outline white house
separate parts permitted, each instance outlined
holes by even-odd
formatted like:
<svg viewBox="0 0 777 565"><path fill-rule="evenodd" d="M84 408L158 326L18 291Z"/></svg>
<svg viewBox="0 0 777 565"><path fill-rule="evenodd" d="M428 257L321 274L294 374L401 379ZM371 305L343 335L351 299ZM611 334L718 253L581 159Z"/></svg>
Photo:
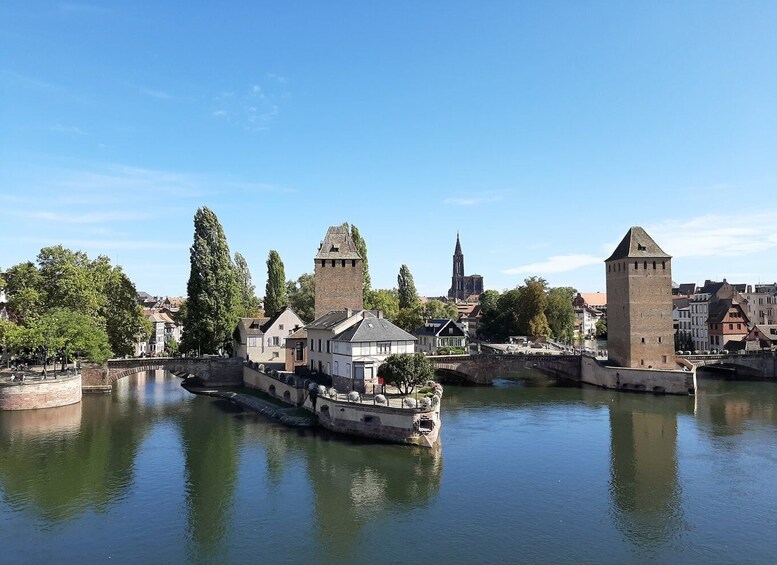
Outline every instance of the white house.
<svg viewBox="0 0 777 565"><path fill-rule="evenodd" d="M285 369L286 354L285 350L287 337L305 325L291 307L287 307L271 318L241 318L233 334L233 356L263 364L268 368Z"/></svg>
<svg viewBox="0 0 777 565"><path fill-rule="evenodd" d="M467 336L460 326L450 319L430 319L425 322L423 326L414 331L414 334L418 340L416 346L416 351L428 354L436 354L440 348L457 348L466 351L467 343Z"/></svg>
<svg viewBox="0 0 777 565"><path fill-rule="evenodd" d="M152 329L150 334L146 339L136 343L135 352L135 356L157 356L164 355L168 343L173 340L180 343L182 329L181 325L165 312L151 309L144 310L144 317L151 322Z"/></svg>
<svg viewBox="0 0 777 565"><path fill-rule="evenodd" d="M330 375L334 386L341 390L354 390L370 393L374 392L378 385L377 369L390 354L414 353L416 338L382 317L382 313L363 310L331 310L307 326L309 368Z"/></svg>

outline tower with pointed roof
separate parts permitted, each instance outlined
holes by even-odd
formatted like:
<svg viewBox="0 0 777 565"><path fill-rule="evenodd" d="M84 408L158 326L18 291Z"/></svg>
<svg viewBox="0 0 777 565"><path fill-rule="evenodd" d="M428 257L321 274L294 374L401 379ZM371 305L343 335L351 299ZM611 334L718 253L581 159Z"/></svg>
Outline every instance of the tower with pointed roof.
<svg viewBox="0 0 777 565"><path fill-rule="evenodd" d="M448 292L448 298L458 301L466 300L471 295L480 295L483 291L483 277L479 275L464 276L464 259L458 231L453 258L452 280L451 287Z"/></svg>
<svg viewBox="0 0 777 565"><path fill-rule="evenodd" d="M346 225L330 227L314 259L315 301L315 320L330 311L348 308L354 310L361 310L364 304L363 259L357 250Z"/></svg>
<svg viewBox="0 0 777 565"><path fill-rule="evenodd" d="M674 333L672 317L672 299L671 256L665 253L643 228L636 226L630 229L610 257L605 260L606 269L608 344L609 360L621 366L636 368L675 369L674 346Z"/></svg>

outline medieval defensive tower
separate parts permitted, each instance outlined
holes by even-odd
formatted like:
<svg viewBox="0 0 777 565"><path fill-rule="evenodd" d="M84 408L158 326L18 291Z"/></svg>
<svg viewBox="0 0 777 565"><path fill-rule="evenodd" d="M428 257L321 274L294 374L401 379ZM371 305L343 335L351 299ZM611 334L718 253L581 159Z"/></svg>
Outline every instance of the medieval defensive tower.
<svg viewBox="0 0 777 565"><path fill-rule="evenodd" d="M675 369L671 285L671 259L641 227L632 227L610 257L606 261L607 315L609 359L620 366L638 368Z"/></svg>
<svg viewBox="0 0 777 565"><path fill-rule="evenodd" d="M339 310L347 308L354 310L363 309L363 280L363 259L359 254L347 228L342 225L329 228L314 260L315 300L315 319L332 310Z"/></svg>

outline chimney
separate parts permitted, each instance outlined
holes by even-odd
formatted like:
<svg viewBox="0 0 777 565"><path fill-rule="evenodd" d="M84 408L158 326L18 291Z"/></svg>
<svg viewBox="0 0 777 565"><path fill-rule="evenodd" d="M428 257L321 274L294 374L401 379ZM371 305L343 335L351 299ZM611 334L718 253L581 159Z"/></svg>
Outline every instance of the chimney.
<svg viewBox="0 0 777 565"><path fill-rule="evenodd" d="M384 312L381 310L377 310L377 316L380 320L381 319L384 317Z"/></svg>
<svg viewBox="0 0 777 565"><path fill-rule="evenodd" d="M354 314L350 308L346 308L345 310L346 312L346 316L349 318Z"/></svg>

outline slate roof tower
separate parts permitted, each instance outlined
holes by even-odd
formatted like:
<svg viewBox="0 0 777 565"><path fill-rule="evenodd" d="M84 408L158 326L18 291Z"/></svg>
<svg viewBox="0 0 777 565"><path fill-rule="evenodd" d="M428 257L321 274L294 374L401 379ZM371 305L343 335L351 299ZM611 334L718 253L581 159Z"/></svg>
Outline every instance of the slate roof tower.
<svg viewBox="0 0 777 565"><path fill-rule="evenodd" d="M334 226L329 228L314 259L315 301L315 320L330 311L348 308L352 310L362 310L364 304L363 259L358 252L346 226Z"/></svg>
<svg viewBox="0 0 777 565"><path fill-rule="evenodd" d="M636 368L675 369L672 305L671 259L641 227L631 227L610 257L605 260L606 268L608 342L609 360L621 366Z"/></svg>

